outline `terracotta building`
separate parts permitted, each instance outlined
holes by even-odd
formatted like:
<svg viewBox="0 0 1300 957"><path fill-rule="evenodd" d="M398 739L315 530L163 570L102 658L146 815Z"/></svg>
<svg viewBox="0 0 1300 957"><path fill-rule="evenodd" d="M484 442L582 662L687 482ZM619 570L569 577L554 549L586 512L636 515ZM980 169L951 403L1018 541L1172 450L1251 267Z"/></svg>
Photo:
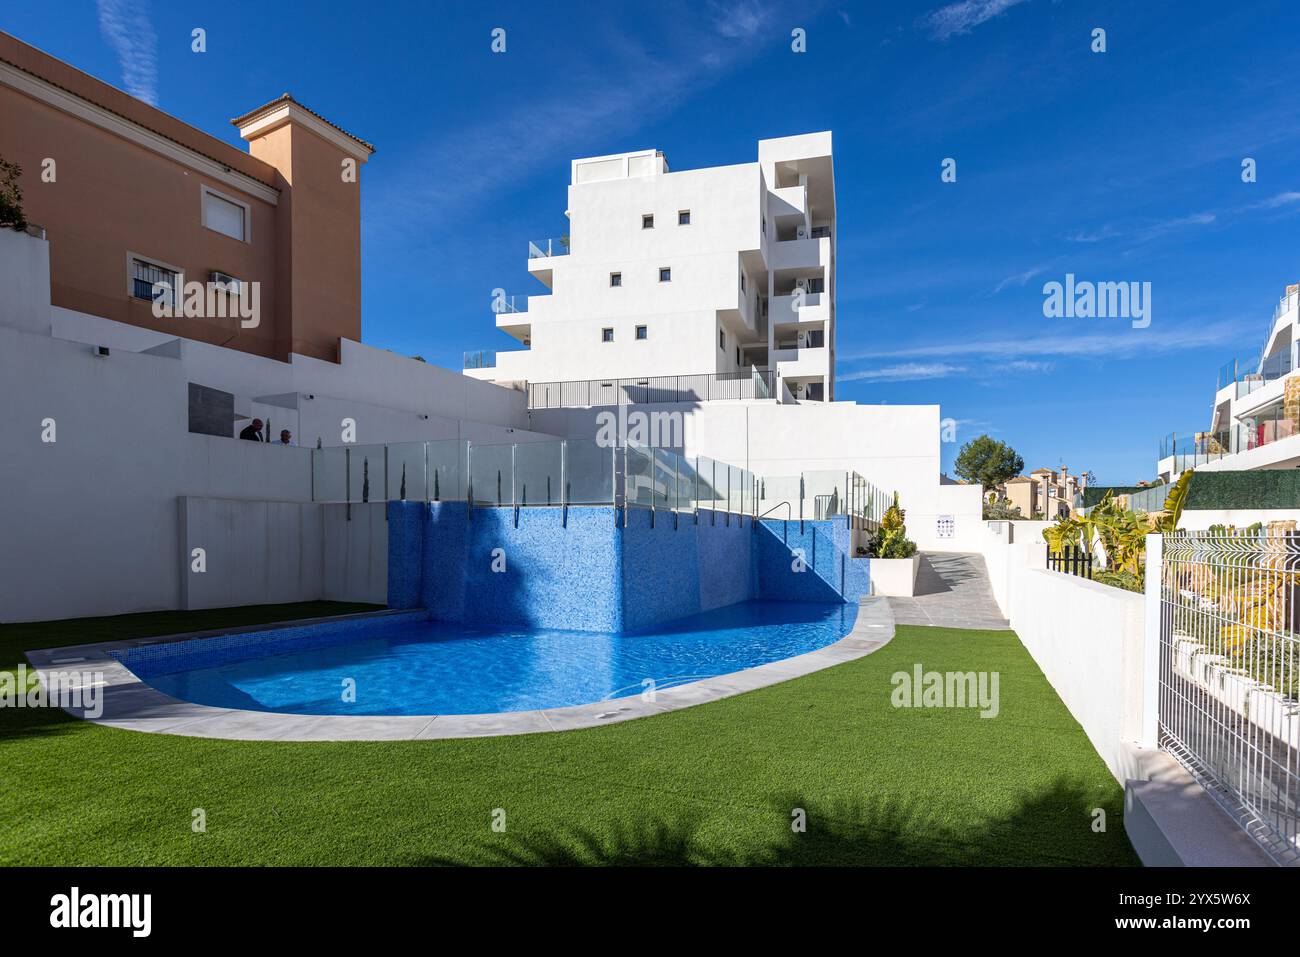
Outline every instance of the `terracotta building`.
<svg viewBox="0 0 1300 957"><path fill-rule="evenodd" d="M1010 504L1020 509L1021 515L1027 519L1041 513L1049 520L1074 514L1074 497L1087 486L1086 476L1071 475L1066 467L1062 467L1059 471L1045 468L1038 469L1026 476L1018 476L1010 480L997 490Z"/></svg>
<svg viewBox="0 0 1300 957"><path fill-rule="evenodd" d="M341 338L360 340L360 169L374 149L296 102L288 94L234 120L250 151L245 153L10 36L0 32L0 158L20 166L23 207L27 221L44 230L50 249L52 305L284 361L292 352L338 362ZM257 321L242 321L233 306L189 317L157 315L158 283L182 289L195 282L250 299L256 290Z"/></svg>

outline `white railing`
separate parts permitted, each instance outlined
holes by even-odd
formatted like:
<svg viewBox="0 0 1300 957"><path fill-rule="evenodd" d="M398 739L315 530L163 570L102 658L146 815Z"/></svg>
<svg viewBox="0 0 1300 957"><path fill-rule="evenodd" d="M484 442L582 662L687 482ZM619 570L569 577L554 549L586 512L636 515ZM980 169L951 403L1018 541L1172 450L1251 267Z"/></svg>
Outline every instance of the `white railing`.
<svg viewBox="0 0 1300 957"><path fill-rule="evenodd" d="M1300 701L1297 697L1300 660L1297 601L1300 590L1300 537L1293 532L1255 530L1181 533L1165 536L1160 567L1160 644L1158 724L1160 746L1175 756L1278 863L1292 865L1300 861Z"/></svg>

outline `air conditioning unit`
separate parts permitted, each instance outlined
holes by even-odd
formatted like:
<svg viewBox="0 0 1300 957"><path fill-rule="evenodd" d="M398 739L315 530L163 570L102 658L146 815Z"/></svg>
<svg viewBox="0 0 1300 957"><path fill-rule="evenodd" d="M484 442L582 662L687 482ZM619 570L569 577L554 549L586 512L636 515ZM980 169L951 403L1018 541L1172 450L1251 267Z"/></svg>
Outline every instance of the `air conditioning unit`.
<svg viewBox="0 0 1300 957"><path fill-rule="evenodd" d="M796 227L796 238L800 240L807 238L807 228L802 225Z"/></svg>
<svg viewBox="0 0 1300 957"><path fill-rule="evenodd" d="M797 289L806 291L808 286L808 280L804 277L800 277L795 279L795 288Z"/></svg>
<svg viewBox="0 0 1300 957"><path fill-rule="evenodd" d="M805 397L806 389L806 384L801 382L802 383L796 383L794 389L794 397L797 399L801 399Z"/></svg>
<svg viewBox="0 0 1300 957"><path fill-rule="evenodd" d="M219 271L213 270L210 279L211 283L220 289L234 295L240 295L242 291L242 284L240 280L230 275Z"/></svg>

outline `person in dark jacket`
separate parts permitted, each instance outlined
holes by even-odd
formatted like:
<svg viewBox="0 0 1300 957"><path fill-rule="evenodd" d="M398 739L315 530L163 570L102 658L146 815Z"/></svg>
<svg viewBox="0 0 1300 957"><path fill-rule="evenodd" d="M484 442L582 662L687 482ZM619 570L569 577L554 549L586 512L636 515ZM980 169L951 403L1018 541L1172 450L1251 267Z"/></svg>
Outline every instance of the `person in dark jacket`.
<svg viewBox="0 0 1300 957"><path fill-rule="evenodd" d="M259 442L264 441L261 431L263 424L262 419L256 418L240 432L240 439L249 440Z"/></svg>

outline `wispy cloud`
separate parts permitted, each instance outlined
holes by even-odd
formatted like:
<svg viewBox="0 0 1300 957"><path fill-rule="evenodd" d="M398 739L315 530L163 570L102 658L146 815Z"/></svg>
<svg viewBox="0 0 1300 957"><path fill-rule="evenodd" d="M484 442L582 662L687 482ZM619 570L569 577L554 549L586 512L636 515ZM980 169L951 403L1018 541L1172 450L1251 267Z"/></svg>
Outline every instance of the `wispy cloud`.
<svg viewBox="0 0 1300 957"><path fill-rule="evenodd" d="M902 381L944 378L965 373L966 367L947 363L906 363L896 365L856 371L837 375L839 381Z"/></svg>
<svg viewBox="0 0 1300 957"><path fill-rule="evenodd" d="M1274 209L1296 205L1300 200L1300 192L1291 191L1280 193L1263 201L1248 205L1245 209Z"/></svg>
<svg viewBox="0 0 1300 957"><path fill-rule="evenodd" d="M1255 328L1255 323L1241 320L1203 322L1186 317L1166 332L1158 333L1155 326L1147 330L1120 330L1079 335L1080 323L1053 319L1053 330L1041 335L1006 339L934 342L881 351L875 350L858 353L842 350L838 358L843 362L870 360L906 359L917 364L930 359L932 364L951 363L961 359L986 358L997 361L1001 367L1010 367L1014 362L1041 360L1049 358L1131 358L1236 343ZM1025 369L1021 371L1045 371L1040 369Z"/></svg>
<svg viewBox="0 0 1300 957"><path fill-rule="evenodd" d="M755 0L748 0L748 2L728 3L710 3L709 7L718 33L724 37L738 39L750 39L758 35L768 24L772 18L773 10L768 6Z"/></svg>
<svg viewBox="0 0 1300 957"><path fill-rule="evenodd" d="M923 25L930 30L935 39L946 40L952 36L968 33L976 27L1014 7L1028 0L961 0L935 10L922 18Z"/></svg>
<svg viewBox="0 0 1300 957"><path fill-rule="evenodd" d="M152 105L158 105L157 38L145 0L97 0L99 22L101 33L116 52L122 70L123 86L126 92Z"/></svg>
<svg viewBox="0 0 1300 957"><path fill-rule="evenodd" d="M1009 286L1023 287L1033 278L1046 272L1049 267L1048 265L1038 265L1019 273L1014 274L1005 278L998 283L993 290L993 294L999 293Z"/></svg>
<svg viewBox="0 0 1300 957"><path fill-rule="evenodd" d="M714 83L761 50L765 36L781 37L780 32L766 29L775 19L773 6L753 0L709 6L705 29L691 34L667 54L654 53L625 34L611 32L606 47L615 66L602 69L593 64L575 68L554 88L520 106L492 113L482 121L449 133L443 128L389 172L385 186L373 196L374 220L386 234L403 229L402 241L425 230L430 220L444 220L506 190L516 188L542 167L570 160L589 144L607 143L613 133L621 135L672 112L681 101ZM456 176L430 175L430 171L457 170Z"/></svg>
<svg viewBox="0 0 1300 957"><path fill-rule="evenodd" d="M1067 241L1078 243L1090 244L1112 239L1126 239L1139 242L1144 242L1195 226L1208 225L1217 221L1217 214L1212 212L1202 212L1153 222L1147 224L1123 227L1109 222L1094 230L1079 230L1066 236Z"/></svg>

